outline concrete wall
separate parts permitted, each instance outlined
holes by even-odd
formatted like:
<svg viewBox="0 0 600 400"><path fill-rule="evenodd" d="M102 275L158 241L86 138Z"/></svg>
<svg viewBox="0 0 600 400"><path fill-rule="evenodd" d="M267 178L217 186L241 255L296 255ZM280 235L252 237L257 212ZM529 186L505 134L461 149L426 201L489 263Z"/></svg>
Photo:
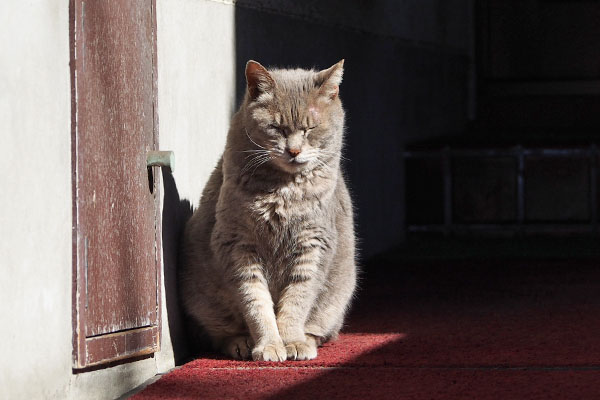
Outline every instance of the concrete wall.
<svg viewBox="0 0 600 400"><path fill-rule="evenodd" d="M176 283L176 273L178 238L184 223L191 214L191 207L197 206L202 191L223 150L231 116L235 110L235 51L234 8L232 4L216 1L182 0L158 0L158 65L160 148L175 151L176 167L172 175L163 170L164 186L163 235L166 305L168 311L170 335L176 360L181 361L189 355L182 330Z"/></svg>
<svg viewBox="0 0 600 400"><path fill-rule="evenodd" d="M70 100L68 20L68 1L45 1L25 2L13 0L0 2L0 133L3 157L3 171L0 177L0 261L2 276L0 280L0 344L2 351L0 362L0 398L61 398L67 393L71 372L71 213Z"/></svg>
<svg viewBox="0 0 600 400"><path fill-rule="evenodd" d="M177 166L174 175L181 198L190 200L196 206L205 183L222 152L231 116L235 110L235 77L239 72L235 68L234 6L217 1L195 0L158 0L157 8L158 24L158 51L160 136L161 148L175 150Z"/></svg>

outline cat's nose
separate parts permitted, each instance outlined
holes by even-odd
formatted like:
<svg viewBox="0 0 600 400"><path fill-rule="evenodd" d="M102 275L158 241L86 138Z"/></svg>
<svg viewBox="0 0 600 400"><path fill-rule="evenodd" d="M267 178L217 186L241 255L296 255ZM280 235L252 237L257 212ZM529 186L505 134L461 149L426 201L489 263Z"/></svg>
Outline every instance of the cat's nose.
<svg viewBox="0 0 600 400"><path fill-rule="evenodd" d="M288 148L288 153L293 157L295 157L301 153L301 150L296 148Z"/></svg>

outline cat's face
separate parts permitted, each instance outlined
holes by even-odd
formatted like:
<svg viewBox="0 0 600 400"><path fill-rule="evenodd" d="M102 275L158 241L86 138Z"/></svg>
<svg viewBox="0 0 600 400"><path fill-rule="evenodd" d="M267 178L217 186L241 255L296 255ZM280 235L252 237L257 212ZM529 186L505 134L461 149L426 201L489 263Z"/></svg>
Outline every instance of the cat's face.
<svg viewBox="0 0 600 400"><path fill-rule="evenodd" d="M326 70L320 72L301 70L268 70L251 60L247 66L246 73L248 84L248 121L245 132L248 142L247 159L256 164L269 162L285 172L294 173L309 170L325 165L339 156L343 123L343 111L338 96L338 88L342 75L343 61Z"/></svg>

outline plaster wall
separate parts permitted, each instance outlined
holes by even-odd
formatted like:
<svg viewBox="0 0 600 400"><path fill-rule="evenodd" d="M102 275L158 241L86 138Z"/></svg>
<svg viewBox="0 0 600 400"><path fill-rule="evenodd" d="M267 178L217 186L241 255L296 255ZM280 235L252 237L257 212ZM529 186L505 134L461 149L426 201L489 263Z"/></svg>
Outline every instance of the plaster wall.
<svg viewBox="0 0 600 400"><path fill-rule="evenodd" d="M68 390L71 373L71 168L68 1L33 1L5 0L0 3L0 110L0 135L3 151L3 172L0 176L0 259L2 274L0 281L0 340L2 351L0 362L0 398L65 398Z"/></svg>
<svg viewBox="0 0 600 400"><path fill-rule="evenodd" d="M175 168L172 174L165 170L162 175L164 184L163 233L165 305L168 316L168 329L163 336L171 340L174 361L180 362L189 355L182 326L181 312L178 305L177 280L176 271L179 236L187 219L199 201L203 189L223 150L231 116L236 109L235 86L235 54L234 5L226 2L214 1L182 0L175 2L168 0L157 0L158 46L158 69L160 145L161 149L175 151Z"/></svg>
<svg viewBox="0 0 600 400"><path fill-rule="evenodd" d="M158 64L160 147L175 151L176 165L174 176L181 200L190 200L192 205L197 205L203 188L222 152L231 117L237 105L235 95L235 66L234 6L225 2L200 0L157 0L158 29Z"/></svg>

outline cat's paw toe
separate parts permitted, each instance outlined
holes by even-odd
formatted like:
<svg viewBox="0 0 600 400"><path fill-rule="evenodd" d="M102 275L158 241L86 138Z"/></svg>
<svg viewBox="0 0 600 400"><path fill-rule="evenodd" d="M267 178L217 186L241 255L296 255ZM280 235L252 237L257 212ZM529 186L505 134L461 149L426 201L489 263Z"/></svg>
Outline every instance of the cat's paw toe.
<svg viewBox="0 0 600 400"><path fill-rule="evenodd" d="M292 360L308 360L313 359L317 357L317 349L315 345L307 342L296 341L296 342L287 343L286 347L287 359Z"/></svg>
<svg viewBox="0 0 600 400"><path fill-rule="evenodd" d="M251 351L253 345L251 337L246 336L239 336L228 339L225 343L224 352L235 359L242 360L246 360L250 359L252 354Z"/></svg>
<svg viewBox="0 0 600 400"><path fill-rule="evenodd" d="M252 352L252 356L253 360L258 361L271 361L282 362L286 360L287 358L286 348L284 347L282 343L270 343L264 346L257 346Z"/></svg>

